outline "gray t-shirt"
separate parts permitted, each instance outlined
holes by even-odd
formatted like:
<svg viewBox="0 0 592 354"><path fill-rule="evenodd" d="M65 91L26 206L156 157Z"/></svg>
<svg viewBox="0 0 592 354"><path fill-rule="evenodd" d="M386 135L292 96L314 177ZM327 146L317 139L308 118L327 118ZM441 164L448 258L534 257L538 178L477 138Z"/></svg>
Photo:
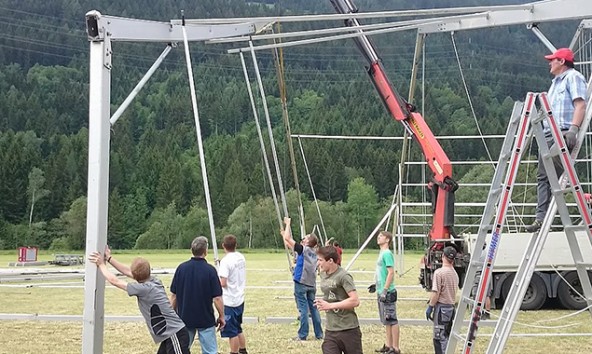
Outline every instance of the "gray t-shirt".
<svg viewBox="0 0 592 354"><path fill-rule="evenodd" d="M325 301L332 303L341 301L349 298L348 293L357 289L356 288L352 276L339 266L336 271L331 274L321 273L321 289L324 295L323 297ZM330 310L326 312L327 319L326 330L331 331L342 331L359 327L358 317L353 309L347 310L340 309L338 310Z"/></svg>
<svg viewBox="0 0 592 354"><path fill-rule="evenodd" d="M183 322L174 311L167 297L165 289L161 281L152 277L144 283L128 283L127 290L129 296L136 296L139 308L144 318L155 343L159 343L167 339L180 330L185 326Z"/></svg>

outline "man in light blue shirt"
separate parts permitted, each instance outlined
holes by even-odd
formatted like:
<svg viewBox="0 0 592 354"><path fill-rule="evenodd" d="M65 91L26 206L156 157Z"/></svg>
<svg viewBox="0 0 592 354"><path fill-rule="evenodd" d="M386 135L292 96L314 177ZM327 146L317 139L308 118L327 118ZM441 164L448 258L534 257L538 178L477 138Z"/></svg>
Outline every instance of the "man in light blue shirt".
<svg viewBox="0 0 592 354"><path fill-rule="evenodd" d="M553 53L544 57L549 61L550 71L554 76L551 86L548 92L548 97L555 120L562 131L567 147L571 151L576 144L579 129L584 119L586 108L586 81L582 74L574 69L574 54L570 48L560 48ZM526 227L527 232L537 232L540 228L545 217L551 197L551 191L547 175L539 152L539 161L537 175L537 201L536 218L532 225ZM545 134L547 138L547 143L550 147L553 142L548 126L544 122ZM563 167L555 165L557 176L563 174Z"/></svg>

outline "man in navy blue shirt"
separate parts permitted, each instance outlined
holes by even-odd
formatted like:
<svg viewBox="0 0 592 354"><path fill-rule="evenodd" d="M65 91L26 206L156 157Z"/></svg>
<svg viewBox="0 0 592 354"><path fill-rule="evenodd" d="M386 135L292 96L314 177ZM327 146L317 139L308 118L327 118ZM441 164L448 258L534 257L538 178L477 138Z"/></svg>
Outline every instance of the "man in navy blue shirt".
<svg viewBox="0 0 592 354"><path fill-rule="evenodd" d="M191 243L192 258L178 266L171 284L171 304L185 324L189 333L190 340L189 344L191 347L197 331L203 354L218 354L216 334L216 327L223 328L225 324L221 284L215 268L206 261L208 242L207 237L199 236ZM215 305L218 315L217 319L214 315L212 303Z"/></svg>

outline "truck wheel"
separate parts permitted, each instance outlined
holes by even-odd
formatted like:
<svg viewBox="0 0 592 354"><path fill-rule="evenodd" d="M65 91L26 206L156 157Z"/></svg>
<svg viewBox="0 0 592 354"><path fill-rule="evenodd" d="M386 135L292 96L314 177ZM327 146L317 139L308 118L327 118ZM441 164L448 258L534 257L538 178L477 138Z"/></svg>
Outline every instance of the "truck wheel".
<svg viewBox="0 0 592 354"><path fill-rule="evenodd" d="M522 303L520 309L523 310L537 310L541 308L545 302L547 298L547 292L545 284L541 277L535 273L533 273L530 283L527 289ZM511 287L514 280L515 275L513 274L506 279L502 285L502 295L505 301L506 301Z"/></svg>
<svg viewBox="0 0 592 354"><path fill-rule="evenodd" d="M583 294L582 287L580 280L576 271L570 271L564 275L565 281L561 281L558 286L557 292L557 296L559 301L562 306L568 309L579 310L585 308L587 305L584 299L577 294L571 287L573 287L578 293ZM589 277L592 281L592 274L588 272Z"/></svg>

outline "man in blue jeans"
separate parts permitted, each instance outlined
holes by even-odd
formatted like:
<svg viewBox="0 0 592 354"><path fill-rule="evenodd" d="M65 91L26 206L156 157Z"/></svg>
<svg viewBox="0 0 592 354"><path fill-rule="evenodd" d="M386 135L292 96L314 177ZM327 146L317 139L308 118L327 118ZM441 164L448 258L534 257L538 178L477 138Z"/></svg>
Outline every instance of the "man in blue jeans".
<svg viewBox="0 0 592 354"><path fill-rule="evenodd" d="M317 256L314 249L318 243L317 237L313 234L309 234L304 237L302 244L297 244L292 237L290 228L291 220L288 216L284 218L285 227L282 233L284 244L291 249L297 254L296 263L293 276L294 284L294 292L297 305L300 316L300 326L298 332L298 336L294 340L306 340L309 332L309 324L308 319L310 311L316 339L323 339L320 314L318 310L314 305L316 290L316 278Z"/></svg>
<svg viewBox="0 0 592 354"><path fill-rule="evenodd" d="M218 354L216 328L221 329L225 326L223 301L222 297L223 293L219 278L215 268L206 261L208 242L207 237L199 236L192 241L191 248L193 258L179 265L176 270L170 287L171 295L170 299L172 306L186 325L190 337L189 346L191 346L197 332L203 354ZM212 302L215 305L218 315L215 319Z"/></svg>

